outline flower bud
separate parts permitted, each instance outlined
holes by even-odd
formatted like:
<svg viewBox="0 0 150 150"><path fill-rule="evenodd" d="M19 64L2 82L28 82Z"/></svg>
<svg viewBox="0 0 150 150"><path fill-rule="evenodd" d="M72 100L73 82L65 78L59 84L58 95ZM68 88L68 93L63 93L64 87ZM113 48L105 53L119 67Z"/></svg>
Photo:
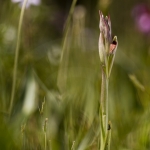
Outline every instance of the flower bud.
<svg viewBox="0 0 150 150"><path fill-rule="evenodd" d="M105 56L105 51L104 40L103 35L104 34L100 33L99 40L99 54L101 62L104 62Z"/></svg>

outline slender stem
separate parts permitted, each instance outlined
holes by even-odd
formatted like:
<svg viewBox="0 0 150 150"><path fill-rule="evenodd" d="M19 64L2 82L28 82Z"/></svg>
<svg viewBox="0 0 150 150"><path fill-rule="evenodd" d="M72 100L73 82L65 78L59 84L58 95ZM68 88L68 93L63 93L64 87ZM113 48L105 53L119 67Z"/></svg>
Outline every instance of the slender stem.
<svg viewBox="0 0 150 150"><path fill-rule="evenodd" d="M22 149L25 150L25 136L23 132L22 135Z"/></svg>
<svg viewBox="0 0 150 150"><path fill-rule="evenodd" d="M103 150L104 149L105 141L108 129L108 85L109 81L106 74L104 70L106 69L103 66L102 68L102 75L101 90L100 105L101 125L101 133L100 137L101 139L101 143L100 150Z"/></svg>
<svg viewBox="0 0 150 150"><path fill-rule="evenodd" d="M23 124L21 127L22 139L22 149L24 150L25 148L25 130L26 124Z"/></svg>
<svg viewBox="0 0 150 150"><path fill-rule="evenodd" d="M23 19L24 14L26 5L28 0L24 0L23 3L23 5L21 10L19 22L18 29L17 40L15 54L14 66L13 71L13 80L12 87L11 96L9 110L9 114L10 116L12 111L13 105L15 92L16 86L16 78L17 74L18 60L19 52L20 42L21 30Z"/></svg>
<svg viewBox="0 0 150 150"><path fill-rule="evenodd" d="M66 40L66 38L68 34L69 29L68 31L70 25L71 19L75 6L77 2L77 0L73 0L71 6L68 17L67 18L64 28L64 34L63 45L61 58L61 60L64 52Z"/></svg>
<svg viewBox="0 0 150 150"><path fill-rule="evenodd" d="M108 132L108 150L110 150L111 137L111 128Z"/></svg>
<svg viewBox="0 0 150 150"><path fill-rule="evenodd" d="M65 26L65 30L67 30L70 24L71 19L75 6L77 2L77 0L73 0L71 6L70 11L69 9L69 14L66 21Z"/></svg>
<svg viewBox="0 0 150 150"><path fill-rule="evenodd" d="M101 102L102 110L102 114L104 117L104 129L106 133L108 122L108 80L103 69L102 70L102 77L101 92Z"/></svg>
<svg viewBox="0 0 150 150"><path fill-rule="evenodd" d="M44 150L48 149L47 148L47 133L46 135L47 129L47 124L48 118L45 118L44 127Z"/></svg>
<svg viewBox="0 0 150 150"><path fill-rule="evenodd" d="M72 2L68 17L67 18L66 22L64 26L64 36L62 42L62 50L61 54L60 63L58 75L57 80L57 84L60 91L62 94L66 89L66 85L67 77L65 73L67 72L68 58L69 53L67 48L66 47L67 42L68 38L68 35L70 31L70 26L72 15L74 11L77 1L78 0L72 0Z"/></svg>
<svg viewBox="0 0 150 150"><path fill-rule="evenodd" d="M45 147L45 150L47 150L47 137L46 132L44 133L45 137L45 145L44 143Z"/></svg>
<svg viewBox="0 0 150 150"><path fill-rule="evenodd" d="M74 140L71 148L71 150L74 150L75 141Z"/></svg>

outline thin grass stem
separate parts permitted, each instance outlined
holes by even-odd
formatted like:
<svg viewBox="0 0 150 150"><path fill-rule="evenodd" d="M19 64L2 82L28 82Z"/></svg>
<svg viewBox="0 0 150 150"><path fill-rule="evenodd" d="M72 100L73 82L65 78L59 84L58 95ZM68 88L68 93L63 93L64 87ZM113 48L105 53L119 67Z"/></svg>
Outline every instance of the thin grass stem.
<svg viewBox="0 0 150 150"><path fill-rule="evenodd" d="M47 150L47 137L46 132L44 133L45 139L45 143L44 144L45 150Z"/></svg>
<svg viewBox="0 0 150 150"><path fill-rule="evenodd" d="M45 118L44 125L43 130L44 128L44 150L47 150L47 124L48 118Z"/></svg>
<svg viewBox="0 0 150 150"><path fill-rule="evenodd" d="M17 39L15 53L15 58L14 62L13 75L12 87L11 96L9 110L9 115L11 116L13 106L15 93L16 87L16 79L17 75L18 61L19 54L20 42L21 30L23 19L24 14L26 6L28 0L24 0L23 3L23 7L22 5L20 16L18 28Z"/></svg>
<svg viewBox="0 0 150 150"><path fill-rule="evenodd" d="M66 39L68 32L69 27L70 25L71 19L75 6L77 2L77 0L73 0L71 6L67 19L64 27L64 34L63 45L63 49L62 53L63 55L64 48L65 42L66 44Z"/></svg>
<svg viewBox="0 0 150 150"><path fill-rule="evenodd" d="M65 78L62 74L63 71L64 73L64 68L66 68L66 66L68 63L68 56L67 58L68 52L66 52L66 47L67 41L68 37L67 39L70 30L70 26L72 15L74 11L75 6L77 2L77 0L73 0L71 6L66 22L64 26L64 36L62 42L62 50L61 54L60 63L59 71L57 79L57 84L59 88L59 89L62 93L66 87L65 84L66 86L66 76ZM65 57L65 61L63 62L64 57Z"/></svg>

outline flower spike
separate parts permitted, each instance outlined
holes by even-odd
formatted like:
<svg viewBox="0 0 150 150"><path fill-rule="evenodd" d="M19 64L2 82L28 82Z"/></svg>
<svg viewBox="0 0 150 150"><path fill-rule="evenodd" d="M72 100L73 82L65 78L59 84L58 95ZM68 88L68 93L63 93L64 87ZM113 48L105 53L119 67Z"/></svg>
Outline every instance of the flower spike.
<svg viewBox="0 0 150 150"><path fill-rule="evenodd" d="M108 78L110 75L110 74L113 64L116 51L118 45L117 36L112 37L111 24L111 20L109 15L105 17L104 16L102 12L100 10L99 13L100 18L99 27L100 31L99 42L99 53L101 64L104 64L102 65L106 67L105 68L106 72L105 72Z"/></svg>

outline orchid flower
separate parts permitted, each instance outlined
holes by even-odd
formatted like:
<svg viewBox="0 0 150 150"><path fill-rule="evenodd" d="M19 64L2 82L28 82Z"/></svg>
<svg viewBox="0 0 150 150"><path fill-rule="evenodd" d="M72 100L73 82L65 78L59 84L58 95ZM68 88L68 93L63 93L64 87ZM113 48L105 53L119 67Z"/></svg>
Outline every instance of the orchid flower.
<svg viewBox="0 0 150 150"><path fill-rule="evenodd" d="M106 16L105 18L101 11L99 11L100 19L99 28L100 28L99 45L99 54L101 63L108 69L106 69L106 73L109 77L113 63L116 50L118 45L117 36L112 37L111 24L110 16Z"/></svg>

